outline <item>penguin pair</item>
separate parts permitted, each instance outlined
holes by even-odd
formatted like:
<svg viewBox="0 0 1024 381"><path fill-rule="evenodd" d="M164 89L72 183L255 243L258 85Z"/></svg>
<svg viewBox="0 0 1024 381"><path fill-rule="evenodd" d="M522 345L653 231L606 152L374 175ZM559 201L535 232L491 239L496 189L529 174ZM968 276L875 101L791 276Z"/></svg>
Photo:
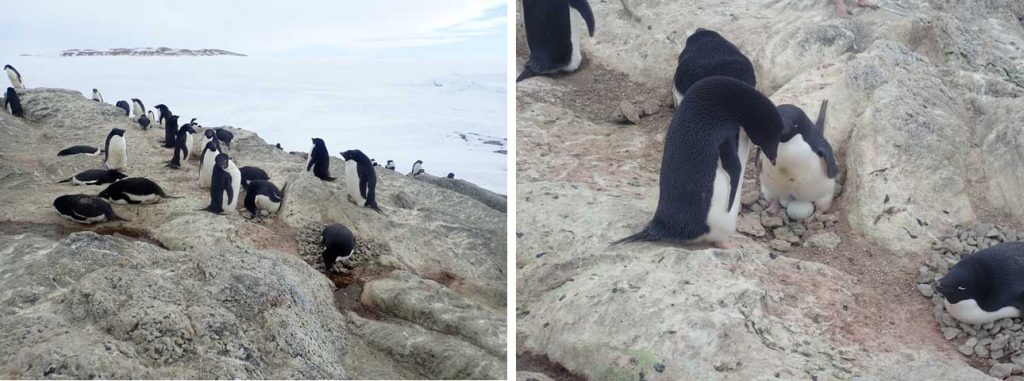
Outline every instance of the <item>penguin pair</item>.
<svg viewBox="0 0 1024 381"><path fill-rule="evenodd" d="M396 167L393 161L394 160L388 160L385 166L385 168L393 171L397 168Z"/></svg>
<svg viewBox="0 0 1024 381"><path fill-rule="evenodd" d="M13 87L7 87L4 98L4 106L6 110L16 117L24 117L24 111L21 104L20 99L17 93Z"/></svg>
<svg viewBox="0 0 1024 381"><path fill-rule="evenodd" d="M212 168L210 180L210 203L204 210L216 214L221 214L227 211L235 212L237 208L238 198L241 188L241 175L238 168L227 154L221 153L214 158ZM214 144L209 142L208 148Z"/></svg>
<svg viewBox="0 0 1024 381"><path fill-rule="evenodd" d="M132 112L136 120L141 117L146 117L146 112L145 107L142 101L136 98L132 98Z"/></svg>
<svg viewBox="0 0 1024 381"><path fill-rule="evenodd" d="M523 0L523 18L530 55L523 70L517 77L516 82L536 76L562 71L571 72L579 68L582 58L577 30L573 25L576 21L571 11L575 10L586 23L588 34L593 37L595 29L595 20L587 0Z"/></svg>
<svg viewBox="0 0 1024 381"><path fill-rule="evenodd" d="M346 183L349 189L349 198L358 205L361 205L372 209L378 212L382 212L377 203L375 195L375 191L377 180L376 172L371 160L364 153L359 150L348 150L340 153L346 162L345 175L346 173Z"/></svg>
<svg viewBox="0 0 1024 381"><path fill-rule="evenodd" d="M187 161L190 156L190 152L193 147L193 140L192 136L197 132L193 128L193 123L189 123L180 127L180 128L175 137L175 149L171 160L165 166L174 169L179 169L181 166L181 161L183 160ZM177 118L176 116L172 116L172 118Z"/></svg>
<svg viewBox="0 0 1024 381"><path fill-rule="evenodd" d="M425 169L424 171L422 167L423 162L421 160L417 160L414 164L408 176L414 176L425 173Z"/></svg>

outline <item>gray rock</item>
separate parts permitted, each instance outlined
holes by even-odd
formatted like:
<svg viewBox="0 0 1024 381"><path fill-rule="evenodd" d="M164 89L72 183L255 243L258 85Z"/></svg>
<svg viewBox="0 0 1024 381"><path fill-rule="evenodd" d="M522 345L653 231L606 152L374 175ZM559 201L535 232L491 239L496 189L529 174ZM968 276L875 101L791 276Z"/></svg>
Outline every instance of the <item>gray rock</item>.
<svg viewBox="0 0 1024 381"><path fill-rule="evenodd" d="M790 250L791 244L787 241L779 239L774 239L769 242L769 247L774 250L782 252L786 252Z"/></svg>
<svg viewBox="0 0 1024 381"><path fill-rule="evenodd" d="M940 329L942 330L943 336L947 341L952 340L959 336L959 335L962 331L954 327L944 327Z"/></svg>
<svg viewBox="0 0 1024 381"><path fill-rule="evenodd" d="M916 287L917 291L923 295L923 296L931 298L934 293L931 285L929 284L918 284Z"/></svg>
<svg viewBox="0 0 1024 381"><path fill-rule="evenodd" d="M760 221L760 219L756 214L750 213L743 213L738 216L737 223L737 231L740 233L749 235L755 237L761 237L765 236L766 232Z"/></svg>
<svg viewBox="0 0 1024 381"><path fill-rule="evenodd" d="M623 100L619 105L618 114L617 113L619 119L633 124L637 124L640 122L641 114L642 110L627 100Z"/></svg>
<svg viewBox="0 0 1024 381"><path fill-rule="evenodd" d="M780 227L784 225L783 218L778 216L763 215L761 218L761 223L764 227L769 228Z"/></svg>
<svg viewBox="0 0 1024 381"><path fill-rule="evenodd" d="M988 374L994 377L1002 379L1008 377L1013 374L1013 372L1018 370L1019 368L1016 364L1008 363L1000 363L992 366L989 370Z"/></svg>
<svg viewBox="0 0 1024 381"><path fill-rule="evenodd" d="M773 229L773 234L776 239L780 239L786 241L791 244L796 244L800 243L800 238L787 226L784 226Z"/></svg>

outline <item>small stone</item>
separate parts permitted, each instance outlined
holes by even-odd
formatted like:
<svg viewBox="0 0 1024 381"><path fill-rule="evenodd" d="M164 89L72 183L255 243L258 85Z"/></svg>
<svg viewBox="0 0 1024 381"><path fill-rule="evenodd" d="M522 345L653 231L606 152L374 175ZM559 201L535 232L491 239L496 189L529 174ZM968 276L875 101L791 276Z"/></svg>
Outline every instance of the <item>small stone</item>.
<svg viewBox="0 0 1024 381"><path fill-rule="evenodd" d="M754 204L750 206L750 210L753 212L758 214L758 215L765 210L764 207L757 203L754 203Z"/></svg>
<svg viewBox="0 0 1024 381"><path fill-rule="evenodd" d="M1003 358L1005 355L1005 351L1001 350L994 350L990 352L990 358L997 360Z"/></svg>
<svg viewBox="0 0 1024 381"><path fill-rule="evenodd" d="M773 230L773 233L776 239L781 239L786 241L792 244L796 244L800 242L799 237L795 235L791 229L785 226L779 227Z"/></svg>
<svg viewBox="0 0 1024 381"><path fill-rule="evenodd" d="M989 224L982 223L978 223L973 226L970 233L974 233L978 236L981 236L993 229L993 225Z"/></svg>
<svg viewBox="0 0 1024 381"><path fill-rule="evenodd" d="M1008 377L1013 373L1015 368L1017 365L1010 363L1000 363L992 366L989 370L988 374L994 377L1002 379Z"/></svg>
<svg viewBox="0 0 1024 381"><path fill-rule="evenodd" d="M979 344L974 347L974 351L975 355L984 358L989 356L989 352L988 348L984 346Z"/></svg>
<svg viewBox="0 0 1024 381"><path fill-rule="evenodd" d="M990 345L990 349L994 351L1003 349L1006 347L1009 337L1008 335L1004 334L997 334Z"/></svg>
<svg viewBox="0 0 1024 381"><path fill-rule="evenodd" d="M840 236L833 232L824 232L811 236L806 242L805 246L815 247L829 249L835 249L841 242Z"/></svg>
<svg viewBox="0 0 1024 381"><path fill-rule="evenodd" d="M916 287L917 291L923 295L924 296L930 298L934 294L932 286L929 284L918 284Z"/></svg>
<svg viewBox="0 0 1024 381"><path fill-rule="evenodd" d="M966 241L967 245L971 246L975 246L979 243L978 242L975 238L971 237L973 238L968 238Z"/></svg>
<svg viewBox="0 0 1024 381"><path fill-rule="evenodd" d="M820 214L816 216L816 220L824 223L833 222L837 222L839 217L834 214Z"/></svg>
<svg viewBox="0 0 1024 381"><path fill-rule="evenodd" d="M769 242L769 247L775 250L782 252L786 252L791 248L791 244L784 240L778 239L774 239Z"/></svg>
<svg viewBox="0 0 1024 381"><path fill-rule="evenodd" d="M952 340L959 336L961 332L961 330L954 327L945 327L941 329L944 338L948 341Z"/></svg>
<svg viewBox="0 0 1024 381"><path fill-rule="evenodd" d="M653 100L647 100L641 104L641 108L644 115L654 115L658 113L660 108L657 102Z"/></svg>
<svg viewBox="0 0 1024 381"><path fill-rule="evenodd" d="M808 224L808 229L813 230L820 230L824 229L824 223L819 221L818 221Z"/></svg>
<svg viewBox="0 0 1024 381"><path fill-rule="evenodd" d="M974 354L974 348L977 343L977 338L971 337L963 344L958 347L958 351L966 356L970 356Z"/></svg>
<svg viewBox="0 0 1024 381"><path fill-rule="evenodd" d="M756 237L761 237L765 236L766 232L762 225L758 216L752 213L745 213L740 215L737 221L737 231L744 234Z"/></svg>
<svg viewBox="0 0 1024 381"><path fill-rule="evenodd" d="M741 204L744 206L750 206L756 203L760 196L760 192L756 189L749 189L744 191L741 197Z"/></svg>
<svg viewBox="0 0 1024 381"><path fill-rule="evenodd" d="M782 218L777 216L770 216L766 215L761 217L761 224L765 227L770 228L783 226L784 224Z"/></svg>
<svg viewBox="0 0 1024 381"><path fill-rule="evenodd" d="M634 124L638 124L640 120L640 116L641 110L636 106L628 101L624 100L619 104L618 116L622 119L629 122Z"/></svg>
<svg viewBox="0 0 1024 381"><path fill-rule="evenodd" d="M990 238L995 238L999 237L1000 233L998 229L992 228L994 229L990 229L985 235L985 237Z"/></svg>
<svg viewBox="0 0 1024 381"><path fill-rule="evenodd" d="M664 371L665 367L662 363L657 363L653 364L653 367L656 372L661 373Z"/></svg>

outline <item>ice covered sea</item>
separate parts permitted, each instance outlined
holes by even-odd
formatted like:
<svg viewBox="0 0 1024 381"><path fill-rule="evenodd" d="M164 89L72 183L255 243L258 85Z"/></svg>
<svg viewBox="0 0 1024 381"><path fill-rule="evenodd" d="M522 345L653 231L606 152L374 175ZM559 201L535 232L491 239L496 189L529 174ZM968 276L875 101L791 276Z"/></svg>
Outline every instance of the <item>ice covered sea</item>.
<svg viewBox="0 0 1024 381"><path fill-rule="evenodd" d="M426 172L440 177L450 173L496 192L506 194L507 155L495 152L507 150L505 62L435 62L418 60L320 59L256 57L136 57L128 56L94 57L18 56L0 58L20 71L27 87L58 87L78 90L88 97L93 87L99 89L108 104L139 97L149 109L162 102L185 121L195 117L204 126L228 125L254 131L270 144L279 143L288 151L310 151L312 136L324 139L332 156L349 149L359 149L382 164L394 159L399 171L408 174L415 160L423 160ZM0 80L7 87L5 75Z"/></svg>

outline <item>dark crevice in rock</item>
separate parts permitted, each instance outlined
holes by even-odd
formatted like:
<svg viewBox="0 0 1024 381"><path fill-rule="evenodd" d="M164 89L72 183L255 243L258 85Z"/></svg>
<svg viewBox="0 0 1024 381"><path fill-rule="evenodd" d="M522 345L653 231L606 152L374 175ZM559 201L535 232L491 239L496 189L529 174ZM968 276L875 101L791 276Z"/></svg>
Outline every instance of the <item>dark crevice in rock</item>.
<svg viewBox="0 0 1024 381"><path fill-rule="evenodd" d="M545 354L537 354L528 351L517 353L516 371L526 371L544 374L556 380L563 381L587 381L585 377L573 373L560 364L553 361Z"/></svg>
<svg viewBox="0 0 1024 381"><path fill-rule="evenodd" d="M165 250L169 249L145 230L122 226L103 225L91 226L67 226L59 224L44 223L12 222L7 222L0 222L0 234L9 235L13 235L31 233L39 235L52 240L59 240L73 233L83 231L90 231L97 234L118 237L133 241L143 242L157 246Z"/></svg>

